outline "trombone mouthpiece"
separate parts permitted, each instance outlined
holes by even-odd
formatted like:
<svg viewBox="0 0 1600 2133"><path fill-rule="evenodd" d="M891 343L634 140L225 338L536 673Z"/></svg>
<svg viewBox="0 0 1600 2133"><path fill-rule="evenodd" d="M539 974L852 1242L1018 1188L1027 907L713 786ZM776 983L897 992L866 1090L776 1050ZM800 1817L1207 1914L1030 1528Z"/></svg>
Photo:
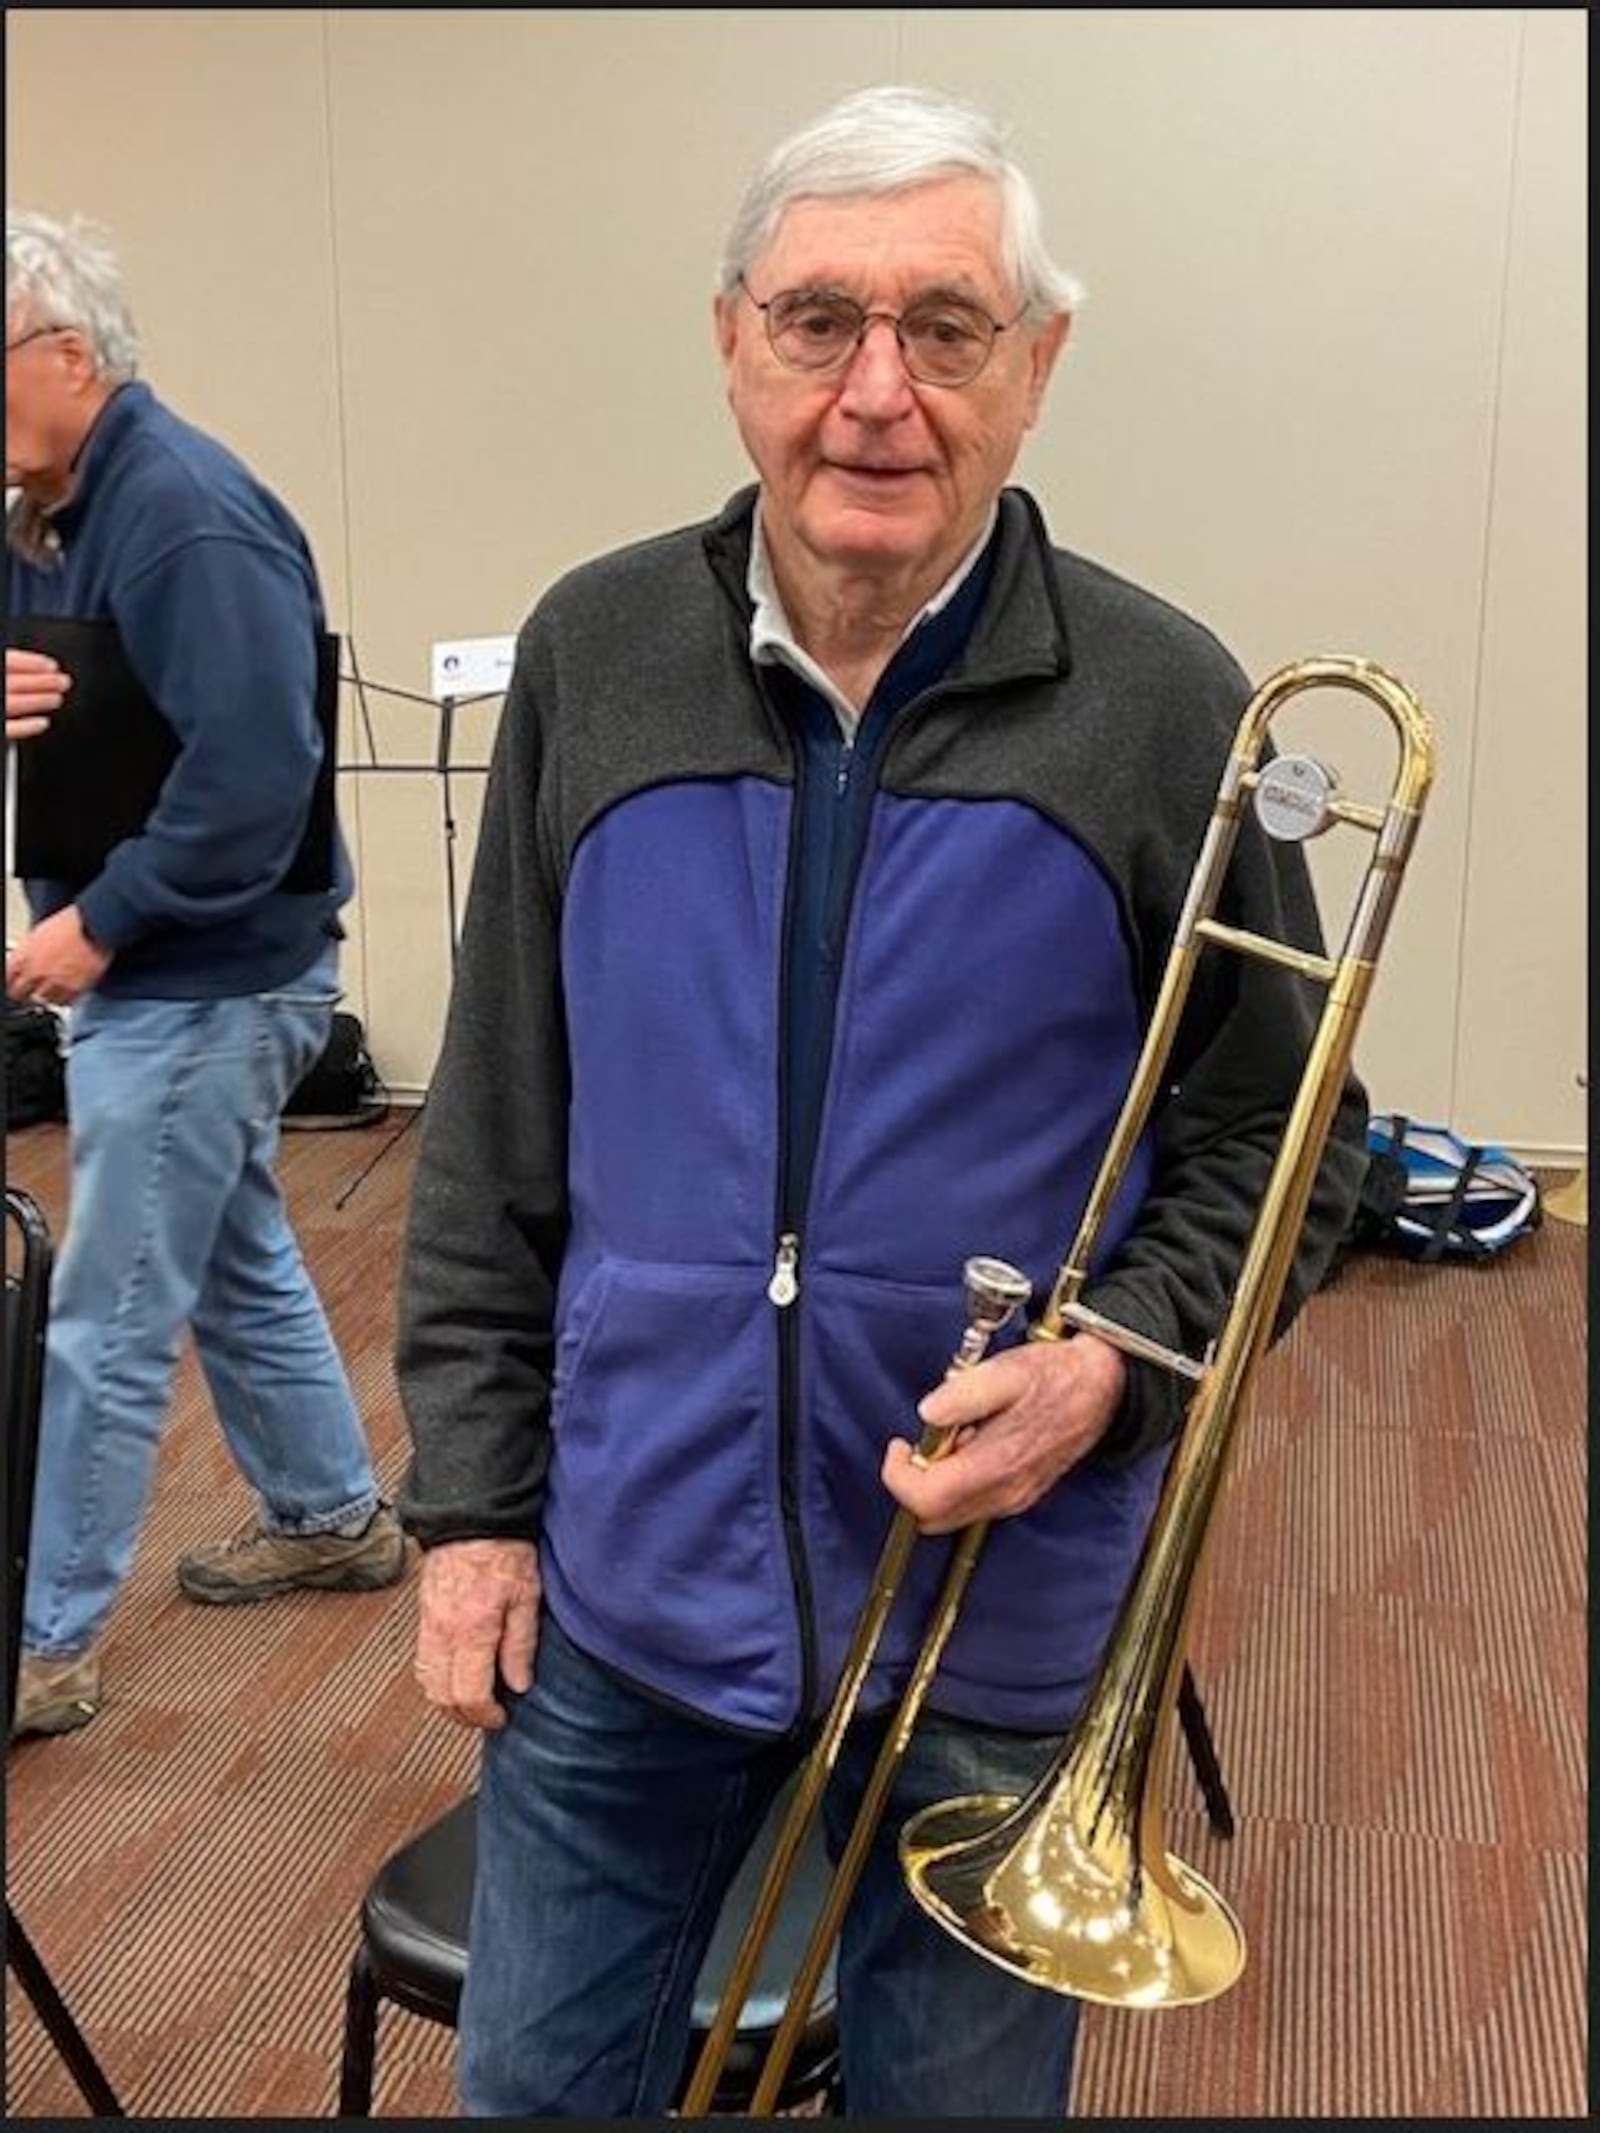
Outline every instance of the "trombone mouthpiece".
<svg viewBox="0 0 1600 2133"><path fill-rule="evenodd" d="M1026 1305L1033 1291L1030 1278L1006 1261L984 1256L973 1256L965 1262L963 1271L968 1325L955 1361L959 1367L966 1367L980 1359L992 1338Z"/></svg>

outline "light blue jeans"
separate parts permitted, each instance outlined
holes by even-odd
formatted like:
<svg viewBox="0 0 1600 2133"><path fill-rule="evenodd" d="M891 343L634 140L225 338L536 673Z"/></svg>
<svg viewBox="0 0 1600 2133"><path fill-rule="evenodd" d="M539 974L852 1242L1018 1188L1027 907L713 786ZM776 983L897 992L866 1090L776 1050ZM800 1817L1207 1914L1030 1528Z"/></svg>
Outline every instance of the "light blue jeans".
<svg viewBox="0 0 1600 2133"><path fill-rule="evenodd" d="M71 1168L69 1217L52 1284L35 1506L25 1598L24 1648L49 1655L78 1652L96 1637L130 1568L150 1492L183 1331L190 1326L226 1444L259 1499L262 1523L278 1531L314 1534L363 1517L379 1502L370 1456L342 1364L289 1223L274 1169L283 1100L325 1047L337 994L337 950L332 942L298 981L276 993L192 1002L88 995L70 1012L67 1081Z"/></svg>
<svg viewBox="0 0 1600 2133"><path fill-rule="evenodd" d="M755 1739L709 1725L638 1690L573 1646L546 1607L542 1612L533 1688L507 1698L508 1726L483 1738L474 1892L459 2039L459 2090L465 2114L519 2119L660 2117L679 2091L690 2041L694 1992L722 1900L782 1783L810 1741ZM914 1809L959 1793L1028 1791L1058 1747L1054 1737L993 1732L925 1712L910 1744L844 1924L837 1970L845 2113L906 2119L1060 2117L1065 2109L1080 2003L1010 1977L933 1925L907 1893L898 1860L897 1831ZM824 1799L829 1849L843 1848L888 1715L854 1721Z"/></svg>

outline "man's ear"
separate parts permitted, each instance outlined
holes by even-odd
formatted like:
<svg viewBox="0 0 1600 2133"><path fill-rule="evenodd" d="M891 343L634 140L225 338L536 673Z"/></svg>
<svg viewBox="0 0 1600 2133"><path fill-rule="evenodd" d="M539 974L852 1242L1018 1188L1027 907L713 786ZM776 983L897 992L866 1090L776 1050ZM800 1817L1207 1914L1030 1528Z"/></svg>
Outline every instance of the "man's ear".
<svg viewBox="0 0 1600 2133"><path fill-rule="evenodd" d="M56 348L66 371L70 388L81 395L101 382L93 351L86 335L76 328L66 328L56 336Z"/></svg>
<svg viewBox="0 0 1600 2133"><path fill-rule="evenodd" d="M1054 366L1069 336L1071 321L1070 315L1063 313L1051 318L1033 337L1029 348L1030 364L1026 419L1026 426L1031 428L1037 420Z"/></svg>
<svg viewBox="0 0 1600 2133"><path fill-rule="evenodd" d="M725 365L731 361L737 334L737 295L721 291L713 300L714 329L720 356Z"/></svg>

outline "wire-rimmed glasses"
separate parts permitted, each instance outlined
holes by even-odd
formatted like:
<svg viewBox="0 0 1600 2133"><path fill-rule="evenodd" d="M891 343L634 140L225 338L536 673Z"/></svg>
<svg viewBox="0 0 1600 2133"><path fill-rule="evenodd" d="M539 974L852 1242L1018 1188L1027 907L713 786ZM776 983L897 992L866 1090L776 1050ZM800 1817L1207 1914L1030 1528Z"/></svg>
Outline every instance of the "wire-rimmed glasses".
<svg viewBox="0 0 1600 2133"><path fill-rule="evenodd" d="M951 294L933 293L917 298L902 313L868 309L840 291L814 288L783 290L763 302L740 274L739 285L763 317L768 341L778 361L793 371L820 375L841 368L852 356L872 324L881 321L893 328L907 374L916 382L953 388L972 382L985 367L998 336L1016 325L1028 310L1025 303L1011 319L998 320L979 305Z"/></svg>

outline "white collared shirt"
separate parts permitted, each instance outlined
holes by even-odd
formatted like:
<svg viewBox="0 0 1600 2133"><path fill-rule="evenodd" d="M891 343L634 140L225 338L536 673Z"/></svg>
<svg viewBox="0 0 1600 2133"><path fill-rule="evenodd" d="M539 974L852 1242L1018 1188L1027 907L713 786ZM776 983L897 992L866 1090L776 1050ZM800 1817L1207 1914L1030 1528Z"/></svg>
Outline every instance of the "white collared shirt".
<svg viewBox="0 0 1600 2133"><path fill-rule="evenodd" d="M797 644L774 578L764 536L758 499L754 518L746 587L754 604L750 630L750 657L755 664L785 664L831 704L846 743L852 741L861 714L819 665ZM980 558L992 534L999 512L995 503L979 537L944 583L910 620L897 643L896 651L923 621L939 613L951 601Z"/></svg>

